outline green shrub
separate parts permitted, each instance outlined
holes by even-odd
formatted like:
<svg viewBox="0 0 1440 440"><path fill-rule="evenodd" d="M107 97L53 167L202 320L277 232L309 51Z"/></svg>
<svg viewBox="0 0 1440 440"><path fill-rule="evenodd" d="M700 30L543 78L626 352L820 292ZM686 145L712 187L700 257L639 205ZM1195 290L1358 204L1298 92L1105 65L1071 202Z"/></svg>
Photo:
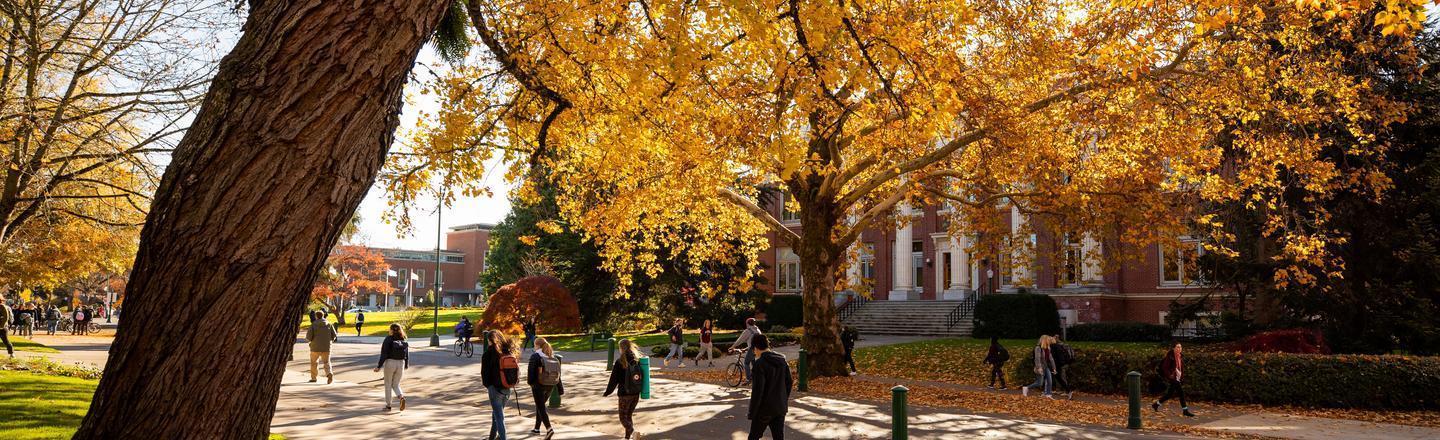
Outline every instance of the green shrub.
<svg viewBox="0 0 1440 440"><path fill-rule="evenodd" d="M0 358L0 371L27 371L37 374L78 378L85 379L100 379L101 371L92 367L80 364L70 365L61 364L43 357L35 358Z"/></svg>
<svg viewBox="0 0 1440 440"><path fill-rule="evenodd" d="M803 325L803 298L799 295L775 295L770 297L764 308L767 323L772 326L777 325L788 327L798 327Z"/></svg>
<svg viewBox="0 0 1440 440"><path fill-rule="evenodd" d="M1170 339L1170 331L1169 326L1139 322L1101 322L1074 325L1067 330L1067 336L1070 341L1125 342L1162 342Z"/></svg>
<svg viewBox="0 0 1440 440"><path fill-rule="evenodd" d="M1437 409L1440 405L1440 357L1353 355L1326 355L1267 353L1201 352L1190 351L1184 354L1186 396L1196 400L1315 407L1395 409ZM1153 393L1163 387L1163 381L1157 371L1165 352L1159 348L1147 353L1128 352L1105 348L1076 348L1076 363L1067 368L1067 378L1078 391L1114 394L1124 393L1124 377L1130 371L1141 372L1146 389ZM1016 359L1012 372L1025 383L1035 378L1033 352L1012 353Z"/></svg>
<svg viewBox="0 0 1440 440"><path fill-rule="evenodd" d="M976 306L973 333L975 338L988 338L994 336L1002 338L1027 339L1036 338L1043 334L1059 334L1059 321L1056 303L1048 295L1030 294L996 294L981 296Z"/></svg>

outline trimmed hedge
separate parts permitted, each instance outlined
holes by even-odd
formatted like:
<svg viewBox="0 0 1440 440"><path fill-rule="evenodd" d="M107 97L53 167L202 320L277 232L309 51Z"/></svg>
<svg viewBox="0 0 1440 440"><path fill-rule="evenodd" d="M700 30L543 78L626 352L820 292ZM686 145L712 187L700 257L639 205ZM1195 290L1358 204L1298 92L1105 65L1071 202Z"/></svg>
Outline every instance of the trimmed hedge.
<svg viewBox="0 0 1440 440"><path fill-rule="evenodd" d="M1164 342L1171 338L1169 326L1139 322L1103 322L1072 325L1067 331L1068 339L1072 341L1122 342Z"/></svg>
<svg viewBox="0 0 1440 440"><path fill-rule="evenodd" d="M1060 328L1057 307L1053 299L1047 295L1019 293L1021 294L995 294L981 296L976 305L973 336L977 338L988 338L994 336L1010 339L1032 339L1044 334L1060 334Z"/></svg>
<svg viewBox="0 0 1440 440"><path fill-rule="evenodd" d="M768 300L764 309L766 316L765 322L771 326L778 325L789 327L799 327L803 325L803 299L801 295L772 295Z"/></svg>
<svg viewBox="0 0 1440 440"><path fill-rule="evenodd" d="M1426 357L1383 355L1324 355L1268 353L1200 352L1188 351L1184 355L1186 395L1193 400L1341 408L1410 409L1440 409L1440 357ZM1076 349L1076 363L1067 368L1067 378L1076 389L1094 393L1121 394L1125 393L1124 376L1130 371L1140 371L1150 393L1158 393L1164 384L1157 371L1165 352L1160 347L1149 353L1136 353L1110 349ZM1024 382L1033 381L1033 352L1012 352L1015 361L1012 372Z"/></svg>

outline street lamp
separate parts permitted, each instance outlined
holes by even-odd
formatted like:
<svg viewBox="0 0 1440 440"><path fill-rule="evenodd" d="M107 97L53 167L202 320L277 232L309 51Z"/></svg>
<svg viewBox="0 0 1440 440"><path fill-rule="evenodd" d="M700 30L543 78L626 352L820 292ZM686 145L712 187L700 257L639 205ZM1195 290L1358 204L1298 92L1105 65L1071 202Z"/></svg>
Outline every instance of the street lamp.
<svg viewBox="0 0 1440 440"><path fill-rule="evenodd" d="M435 262L434 285L432 300L433 314L433 320L432 335L430 341L430 347L440 347L440 340L438 336L438 305L441 294L441 240L443 228L441 225L441 220L443 205L444 189L442 185L439 198L437 200L437 236L435 252Z"/></svg>

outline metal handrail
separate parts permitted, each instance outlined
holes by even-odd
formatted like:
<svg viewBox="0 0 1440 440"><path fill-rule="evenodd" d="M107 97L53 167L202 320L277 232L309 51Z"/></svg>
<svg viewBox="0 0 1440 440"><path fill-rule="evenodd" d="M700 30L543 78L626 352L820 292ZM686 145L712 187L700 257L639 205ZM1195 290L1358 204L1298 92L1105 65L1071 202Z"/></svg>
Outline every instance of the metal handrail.
<svg viewBox="0 0 1440 440"><path fill-rule="evenodd" d="M974 294L971 297L964 300L948 313L946 317L946 326L947 330L953 329L957 325L965 319L972 316L975 308L976 300Z"/></svg>
<svg viewBox="0 0 1440 440"><path fill-rule="evenodd" d="M864 305L871 301L871 300L863 296L857 295L851 297L843 304L841 306L838 312L840 322L842 322L851 317Z"/></svg>

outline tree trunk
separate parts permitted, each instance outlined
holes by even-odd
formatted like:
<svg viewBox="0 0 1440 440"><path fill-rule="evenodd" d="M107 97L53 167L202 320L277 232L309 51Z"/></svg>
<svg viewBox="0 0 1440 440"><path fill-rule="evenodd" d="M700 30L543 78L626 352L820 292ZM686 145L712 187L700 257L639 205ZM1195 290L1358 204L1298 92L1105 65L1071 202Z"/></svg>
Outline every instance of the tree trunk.
<svg viewBox="0 0 1440 440"><path fill-rule="evenodd" d="M802 217L801 243L794 247L800 259L802 282L804 335L801 346L806 350L809 363L809 375L814 377L845 376L848 372L843 360L843 346L840 339L840 326L834 301L834 287L839 268L844 259L844 249L833 242L836 217L826 214L834 209L809 209Z"/></svg>
<svg viewBox="0 0 1440 440"><path fill-rule="evenodd" d="M447 8L446 1L376 0L362 2L250 0L251 12L237 45L223 61L195 121L181 141L155 195L126 292L126 317L120 326L95 397L75 439L168 438L255 439L267 436L285 363L317 272L381 167L398 122L402 88L418 52Z"/></svg>

